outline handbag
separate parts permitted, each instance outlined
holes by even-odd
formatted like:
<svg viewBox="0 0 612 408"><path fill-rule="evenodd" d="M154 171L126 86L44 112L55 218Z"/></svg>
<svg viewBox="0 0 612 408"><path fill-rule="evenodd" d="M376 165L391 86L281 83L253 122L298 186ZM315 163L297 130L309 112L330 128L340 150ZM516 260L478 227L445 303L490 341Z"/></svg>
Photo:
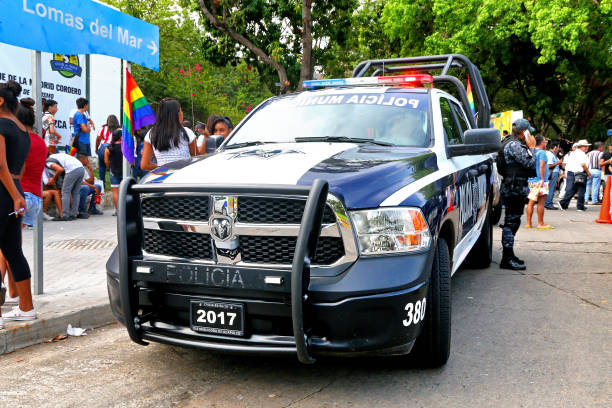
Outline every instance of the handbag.
<svg viewBox="0 0 612 408"><path fill-rule="evenodd" d="M577 184L586 184L587 182L587 176L586 172L576 172L578 173L574 173L574 183Z"/></svg>

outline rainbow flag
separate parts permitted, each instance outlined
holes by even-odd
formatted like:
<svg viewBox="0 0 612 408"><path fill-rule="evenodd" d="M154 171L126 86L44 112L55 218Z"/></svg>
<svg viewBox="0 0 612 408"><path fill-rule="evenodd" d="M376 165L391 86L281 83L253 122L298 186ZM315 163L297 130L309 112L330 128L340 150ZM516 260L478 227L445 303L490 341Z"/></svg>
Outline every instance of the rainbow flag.
<svg viewBox="0 0 612 408"><path fill-rule="evenodd" d="M134 132L143 127L155 123L155 115L151 107L134 79L126 67L126 90L124 98L123 126L122 129L122 153L129 163L133 163L135 159L134 154Z"/></svg>
<svg viewBox="0 0 612 408"><path fill-rule="evenodd" d="M66 154L69 154L71 156L75 156L77 152L77 148L73 147L74 146L67 145L65 148Z"/></svg>
<svg viewBox="0 0 612 408"><path fill-rule="evenodd" d="M467 83L467 88L466 90L468 101L470 105L471 110L474 117L476 116L476 112L475 107L473 95L470 80L468 76Z"/></svg>

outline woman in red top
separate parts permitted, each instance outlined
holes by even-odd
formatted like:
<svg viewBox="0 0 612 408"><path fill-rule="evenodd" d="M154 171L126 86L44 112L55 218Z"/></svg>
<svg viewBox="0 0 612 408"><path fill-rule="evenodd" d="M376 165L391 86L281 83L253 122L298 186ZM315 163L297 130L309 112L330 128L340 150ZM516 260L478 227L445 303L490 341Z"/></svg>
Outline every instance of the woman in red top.
<svg viewBox="0 0 612 408"><path fill-rule="evenodd" d="M44 169L48 150L45 141L32 130L35 122L35 113L34 109L35 101L31 98L23 98L20 102L16 114L17 119L24 125L29 135L30 141L30 148L25 162L22 176L20 180L27 206L27 210L22 219L22 227L27 226L31 227L35 226L40 211L42 206L42 173ZM6 303L18 304L19 300L16 287L10 273L8 282L9 296ZM7 267L6 260L0 254L0 271L3 282Z"/></svg>

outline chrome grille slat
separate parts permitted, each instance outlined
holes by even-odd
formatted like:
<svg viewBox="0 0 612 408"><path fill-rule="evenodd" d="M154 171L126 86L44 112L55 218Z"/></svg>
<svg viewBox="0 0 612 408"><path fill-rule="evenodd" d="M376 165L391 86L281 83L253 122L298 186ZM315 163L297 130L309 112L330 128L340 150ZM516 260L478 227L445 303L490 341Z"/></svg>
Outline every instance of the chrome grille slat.
<svg viewBox="0 0 612 408"><path fill-rule="evenodd" d="M297 237L299 232L300 225L282 224L258 224L236 223L233 229L234 233L238 235L267 236L284 236ZM175 220L163 218L143 218L144 229L165 230L190 232L210 234L210 227L208 223L185 220ZM336 224L322 225L321 237L341 237L340 233Z"/></svg>

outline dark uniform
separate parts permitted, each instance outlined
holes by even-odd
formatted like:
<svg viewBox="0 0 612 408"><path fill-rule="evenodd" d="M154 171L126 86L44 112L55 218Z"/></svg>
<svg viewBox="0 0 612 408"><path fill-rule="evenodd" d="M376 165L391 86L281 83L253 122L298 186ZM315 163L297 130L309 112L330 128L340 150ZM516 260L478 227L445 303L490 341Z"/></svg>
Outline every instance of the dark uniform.
<svg viewBox="0 0 612 408"><path fill-rule="evenodd" d="M520 226L520 220L523 213L529 191L528 184L528 178L535 175L536 158L531 150L519 139L514 135L510 135L507 140L504 140L504 147L503 152L506 165L506 169L504 179L501 188L501 195L502 201L505 207L505 217L503 227L502 237L503 255L500 267L511 269L525 269L523 262L513 254L514 237Z"/></svg>

